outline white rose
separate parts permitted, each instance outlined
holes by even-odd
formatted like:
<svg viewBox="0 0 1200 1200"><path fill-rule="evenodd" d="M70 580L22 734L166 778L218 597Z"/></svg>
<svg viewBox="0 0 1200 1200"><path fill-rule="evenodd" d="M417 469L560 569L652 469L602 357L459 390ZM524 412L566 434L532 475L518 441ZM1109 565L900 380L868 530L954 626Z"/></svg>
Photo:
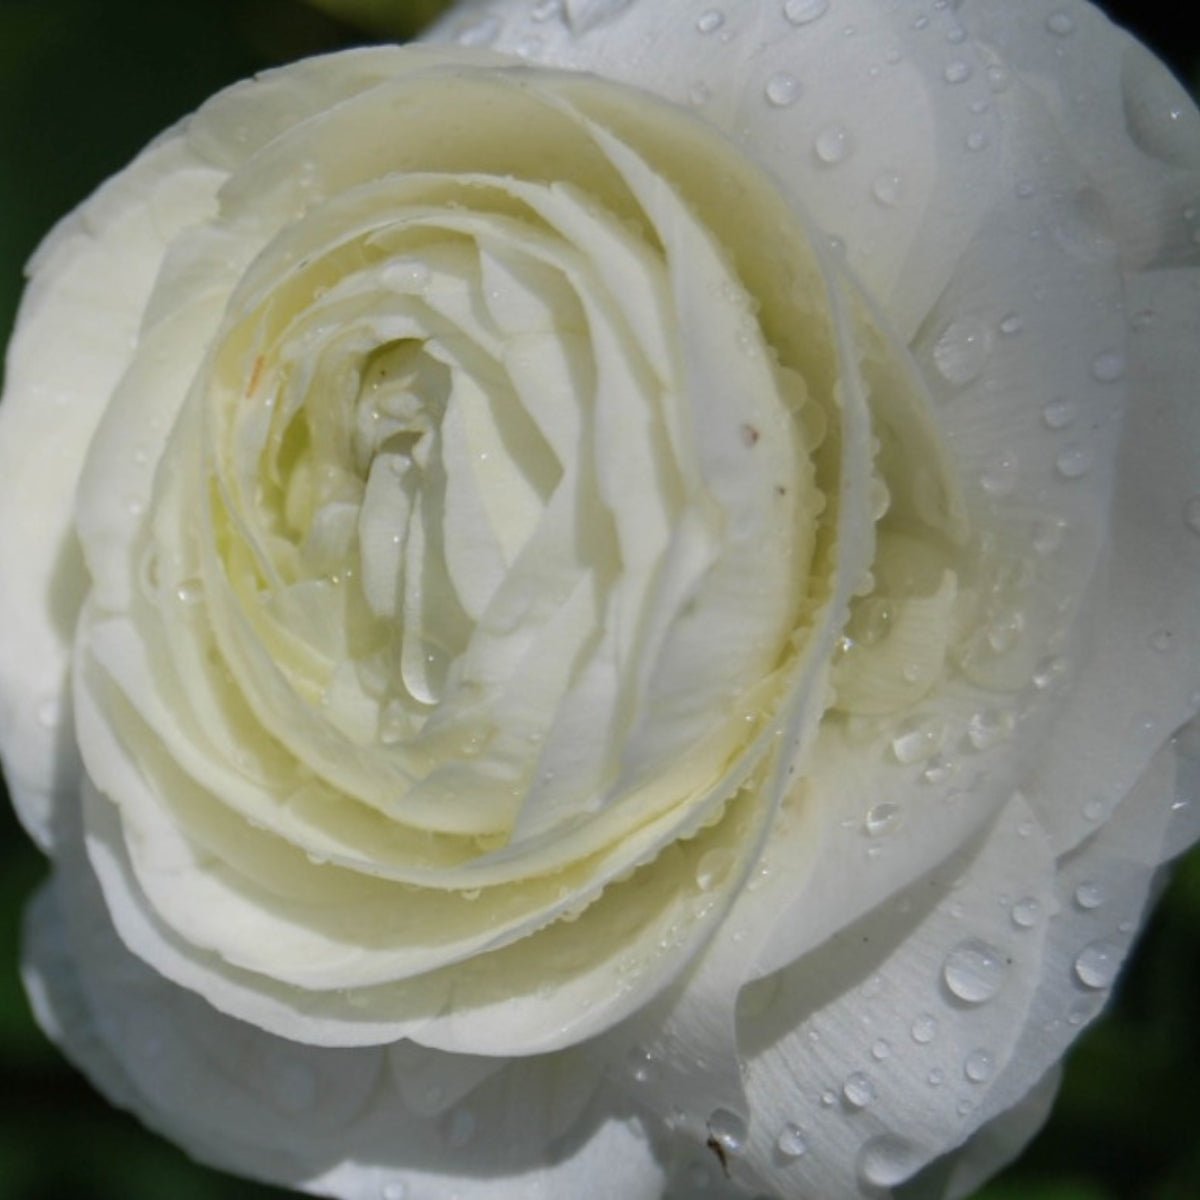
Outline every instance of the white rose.
<svg viewBox="0 0 1200 1200"><path fill-rule="evenodd" d="M320 1194L367 1198L879 1196L947 1153L924 1195L962 1196L1013 1153L1045 1116L1059 1056L1108 995L1162 862L1194 840L1200 638L1200 412L1195 403L1200 115L1160 65L1086 3L757 0L729 3L496 2L452 14L427 48L365 50L302 63L226 91L154 144L51 234L34 261L0 406L0 744L16 806L56 869L32 910L27 979L41 1021L102 1088L202 1160Z"/></svg>

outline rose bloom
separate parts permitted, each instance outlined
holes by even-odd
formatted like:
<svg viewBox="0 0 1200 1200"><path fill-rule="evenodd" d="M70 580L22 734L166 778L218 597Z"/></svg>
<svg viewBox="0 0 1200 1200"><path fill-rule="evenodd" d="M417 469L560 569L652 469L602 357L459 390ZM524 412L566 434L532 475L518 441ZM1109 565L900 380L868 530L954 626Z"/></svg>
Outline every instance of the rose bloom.
<svg viewBox="0 0 1200 1200"><path fill-rule="evenodd" d="M224 91L159 139L52 232L32 261L0 408L0 746L16 808L55 869L29 911L26 981L39 1021L105 1093L205 1162L312 1193L365 1200L884 1196L916 1175L919 1196L963 1197L1012 1156L1046 1117L1063 1052L1108 998L1164 861L1195 840L1200 685L1199 114L1163 66L1085 2L749 0L728 3L498 0L449 14L422 47L369 49L306 61Z"/></svg>

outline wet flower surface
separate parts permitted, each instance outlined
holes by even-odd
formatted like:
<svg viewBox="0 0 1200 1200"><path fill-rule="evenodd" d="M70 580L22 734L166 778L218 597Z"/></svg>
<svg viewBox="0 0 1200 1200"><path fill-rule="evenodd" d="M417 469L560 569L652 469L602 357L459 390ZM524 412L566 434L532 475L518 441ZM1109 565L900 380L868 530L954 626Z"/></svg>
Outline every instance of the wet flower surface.
<svg viewBox="0 0 1200 1200"><path fill-rule="evenodd" d="M11 354L0 428L4 650L0 733L15 802L57 869L32 911L28 982L43 1022L107 1091L202 1159L335 1196L879 1195L952 1152L920 1186L961 1196L1005 1159L1045 1116L1058 1057L1107 996L1136 930L1158 864L1194 839L1198 416L1192 399L1200 117L1162 67L1085 4L761 3L665 6L600 2L474 7L450 15L424 49L361 51L300 64L216 96L59 227L40 252Z"/></svg>

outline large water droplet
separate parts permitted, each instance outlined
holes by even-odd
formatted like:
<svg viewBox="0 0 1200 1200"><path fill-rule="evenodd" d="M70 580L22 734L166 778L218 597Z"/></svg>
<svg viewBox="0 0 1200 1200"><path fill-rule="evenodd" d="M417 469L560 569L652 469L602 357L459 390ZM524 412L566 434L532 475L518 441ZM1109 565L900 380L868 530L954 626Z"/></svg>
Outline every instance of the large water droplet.
<svg viewBox="0 0 1200 1200"><path fill-rule="evenodd" d="M871 1049L871 1057L880 1062L887 1060L891 1055L891 1044L885 1039L880 1038L873 1043Z"/></svg>
<svg viewBox="0 0 1200 1200"><path fill-rule="evenodd" d="M863 1146L858 1159L858 1172L863 1182L874 1187L892 1187L901 1183L915 1172L920 1164L920 1159L915 1147L907 1141L895 1135L886 1134L871 1139Z"/></svg>
<svg viewBox="0 0 1200 1200"><path fill-rule="evenodd" d="M792 1123L784 1125L778 1136L776 1144L779 1153L784 1159L793 1160L802 1156L806 1153L808 1148L806 1139L800 1127Z"/></svg>
<svg viewBox="0 0 1200 1200"><path fill-rule="evenodd" d="M770 76L766 82L764 89L765 97L770 104L776 107L788 107L798 99L801 91L801 85L795 77L786 71L781 71Z"/></svg>
<svg viewBox="0 0 1200 1200"><path fill-rule="evenodd" d="M1097 883L1090 881L1082 881L1076 888L1074 893L1075 901L1078 907L1085 910L1095 910L1103 905L1104 895L1102 887Z"/></svg>
<svg viewBox="0 0 1200 1200"><path fill-rule="evenodd" d="M847 1077L843 1084L842 1093L848 1105L854 1108L863 1108L872 1103L875 1098L876 1094L874 1085L868 1076L861 1072L856 1072Z"/></svg>
<svg viewBox="0 0 1200 1200"><path fill-rule="evenodd" d="M948 989L957 998L967 1004L981 1004L991 1000L999 993L1007 977L1008 965L1002 953L993 946L979 939L969 939L960 943L949 952L943 963L943 978Z"/></svg>
<svg viewBox="0 0 1200 1200"><path fill-rule="evenodd" d="M696 884L703 891L711 890L723 879L735 862L735 853L731 849L718 847L707 851L700 857L696 870Z"/></svg>
<svg viewBox="0 0 1200 1200"><path fill-rule="evenodd" d="M849 156L851 149L849 134L843 126L833 125L827 127L818 133L814 143L814 152L818 160L823 164L830 166L840 163Z"/></svg>
<svg viewBox="0 0 1200 1200"><path fill-rule="evenodd" d="M1109 940L1099 940L1088 945L1080 952L1075 961L1074 968L1077 978L1085 987L1098 990L1109 987L1115 978L1121 962L1121 951L1119 946Z"/></svg>
<svg viewBox="0 0 1200 1200"><path fill-rule="evenodd" d="M746 1123L739 1115L727 1109L719 1108L710 1113L707 1124L710 1134L728 1154L737 1155L744 1149L747 1132Z"/></svg>
<svg viewBox="0 0 1200 1200"><path fill-rule="evenodd" d="M962 318L951 322L942 333L933 347L933 359L938 372L950 383L960 386L966 385L979 377L991 352L992 340L990 332L982 322L973 318Z"/></svg>
<svg viewBox="0 0 1200 1200"><path fill-rule="evenodd" d="M800 26L813 22L825 14L829 7L829 0L786 0L783 6L783 12L786 19L794 25Z"/></svg>

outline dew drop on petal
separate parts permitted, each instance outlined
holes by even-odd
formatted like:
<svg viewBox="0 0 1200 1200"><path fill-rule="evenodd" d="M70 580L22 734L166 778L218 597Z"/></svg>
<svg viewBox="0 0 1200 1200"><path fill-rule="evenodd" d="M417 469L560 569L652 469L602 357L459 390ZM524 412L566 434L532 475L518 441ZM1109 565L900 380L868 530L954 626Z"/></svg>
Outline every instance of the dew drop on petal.
<svg viewBox="0 0 1200 1200"><path fill-rule="evenodd" d="M973 318L961 318L950 323L940 335L933 348L934 363L938 371L948 382L960 386L965 385L980 377L991 351L991 334L981 322Z"/></svg>
<svg viewBox="0 0 1200 1200"><path fill-rule="evenodd" d="M1056 398L1045 405L1042 411L1042 418L1045 425L1049 428L1055 430L1063 429L1074 421L1078 413L1078 405L1072 400L1065 398Z"/></svg>
<svg viewBox="0 0 1200 1200"><path fill-rule="evenodd" d="M1010 916L1014 925L1022 929L1028 929L1037 925L1041 915L1041 904L1035 897L1026 897L1014 903L1012 907Z"/></svg>
<svg viewBox="0 0 1200 1200"><path fill-rule="evenodd" d="M901 811L899 805L892 802L883 801L875 805L867 812L864 823L865 832L871 837L878 837L884 835L895 827L899 819Z"/></svg>
<svg viewBox="0 0 1200 1200"><path fill-rule="evenodd" d="M959 84L968 80L973 73L970 64L961 60L956 60L949 63L944 69L943 76L946 82L952 84Z"/></svg>
<svg viewBox="0 0 1200 1200"><path fill-rule="evenodd" d="M1098 990L1110 986L1115 978L1121 961L1121 951L1117 945L1108 940L1099 940L1088 945L1080 952L1075 961L1074 968L1075 974L1081 984L1090 989Z"/></svg>
<svg viewBox="0 0 1200 1200"><path fill-rule="evenodd" d="M1146 154L1172 165L1194 168L1200 164L1200 121L1194 105L1181 85L1154 57L1141 46L1128 46L1121 64L1122 98L1126 123L1133 141Z"/></svg>
<svg viewBox="0 0 1200 1200"><path fill-rule="evenodd" d="M891 1054L891 1044L885 1039L879 1038L871 1045L871 1057L880 1062L887 1060Z"/></svg>
<svg viewBox="0 0 1200 1200"><path fill-rule="evenodd" d="M707 851L700 857L696 870L696 883L701 891L708 891L715 887L728 872L734 863L736 855L731 849L718 847Z"/></svg>
<svg viewBox="0 0 1200 1200"><path fill-rule="evenodd" d="M791 74L785 71L779 71L768 78L764 87L764 93L768 102L773 106L782 108L792 105L799 97L801 90L801 86L798 80Z"/></svg>
<svg viewBox="0 0 1200 1200"><path fill-rule="evenodd" d="M783 14L790 23L797 26L808 24L820 18L829 10L829 0L785 0L783 7Z"/></svg>
<svg viewBox="0 0 1200 1200"><path fill-rule="evenodd" d="M1069 36L1075 29L1075 21L1067 12L1060 10L1049 15L1046 21L1046 28L1052 33L1061 37Z"/></svg>
<svg viewBox="0 0 1200 1200"><path fill-rule="evenodd" d="M696 19L696 28L700 33L707 34L715 32L724 24L725 18L724 14L718 9L708 9Z"/></svg>
<svg viewBox="0 0 1200 1200"><path fill-rule="evenodd" d="M1012 312L1002 317L999 323L999 329L1002 334L1006 336L1013 336L1021 332L1024 328L1024 320L1018 313Z"/></svg>
<svg viewBox="0 0 1200 1200"><path fill-rule="evenodd" d="M628 1072L633 1081L639 1084L648 1084L654 1077L656 1064L653 1054L641 1046L634 1046L629 1051L626 1059Z"/></svg>
<svg viewBox="0 0 1200 1200"><path fill-rule="evenodd" d="M895 1135L885 1134L871 1139L863 1146L858 1158L858 1172L863 1182L872 1187L892 1187L906 1180L921 1164L916 1148L909 1142Z"/></svg>
<svg viewBox="0 0 1200 1200"><path fill-rule="evenodd" d="M978 152L986 149L990 142L989 134L983 130L974 130L969 133L965 140L965 145L968 150L974 152Z"/></svg>
<svg viewBox="0 0 1200 1200"><path fill-rule="evenodd" d="M800 1127L793 1123L786 1123L777 1137L776 1145L779 1153L785 1159L792 1160L801 1157L807 1152L808 1146L803 1132Z"/></svg>
<svg viewBox="0 0 1200 1200"><path fill-rule="evenodd" d="M922 1013L915 1018L910 1031L913 1039L917 1044L926 1045L932 1042L936 1036L938 1027L938 1022L932 1014Z"/></svg>
<svg viewBox="0 0 1200 1200"><path fill-rule="evenodd" d="M1104 896L1102 887L1097 883L1090 881L1084 881L1079 883L1075 890L1074 897L1076 905L1083 910L1093 910L1098 908L1103 904Z"/></svg>
<svg viewBox="0 0 1200 1200"><path fill-rule="evenodd" d="M971 1052L965 1060L963 1069L965 1077L971 1082L980 1083L986 1082L992 1075L994 1068L994 1061L992 1055L987 1051L982 1049Z"/></svg>
<svg viewBox="0 0 1200 1200"><path fill-rule="evenodd" d="M849 156L851 148L849 134L843 126L831 125L819 132L814 143L814 153L820 162L828 166L832 166L842 162Z"/></svg>
<svg viewBox="0 0 1200 1200"><path fill-rule="evenodd" d="M707 1124L710 1134L728 1154L737 1155L744 1149L747 1131L746 1123L739 1115L727 1109L719 1108L710 1113Z"/></svg>
<svg viewBox="0 0 1200 1200"><path fill-rule="evenodd" d="M902 185L902 177L898 171L888 169L877 175L872 184L871 190L874 198L879 204L885 207L894 207L898 202L900 197Z"/></svg>
<svg viewBox="0 0 1200 1200"><path fill-rule="evenodd" d="M945 1076L944 1071L940 1068L935 1067L930 1070L927 1076L927 1082L932 1087L938 1087L944 1082Z"/></svg>
<svg viewBox="0 0 1200 1200"><path fill-rule="evenodd" d="M1115 382L1124 376L1126 366L1124 356L1116 352L1109 351L1099 354L1091 362L1091 374L1097 381L1105 383Z"/></svg>
<svg viewBox="0 0 1200 1200"><path fill-rule="evenodd" d="M1092 461L1092 455L1086 447L1080 446L1070 446L1061 451L1055 459L1055 468L1058 474L1065 480L1073 480L1081 478L1089 471Z"/></svg>
<svg viewBox="0 0 1200 1200"><path fill-rule="evenodd" d="M872 1103L876 1096L875 1087L869 1078L863 1072L854 1072L843 1082L842 1093L845 1100L852 1108L863 1108Z"/></svg>
<svg viewBox="0 0 1200 1200"><path fill-rule="evenodd" d="M979 939L969 939L960 943L949 952L944 961L942 971L944 982L952 995L967 1004L981 1004L991 1000L999 993L1007 977L1007 964L1002 953L993 946Z"/></svg>

